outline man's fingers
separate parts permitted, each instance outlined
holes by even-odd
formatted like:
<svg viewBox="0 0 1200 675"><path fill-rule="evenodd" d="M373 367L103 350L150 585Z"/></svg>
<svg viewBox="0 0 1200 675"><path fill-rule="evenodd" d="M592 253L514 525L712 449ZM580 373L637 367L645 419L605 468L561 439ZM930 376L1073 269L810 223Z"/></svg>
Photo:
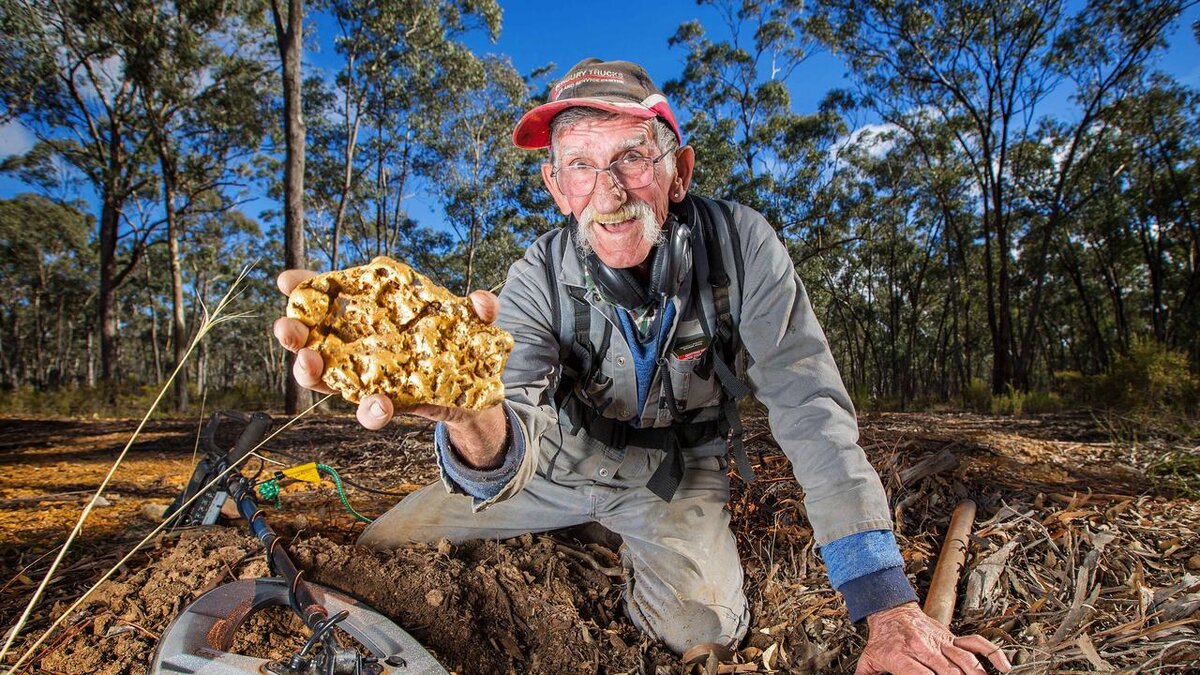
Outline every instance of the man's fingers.
<svg viewBox="0 0 1200 675"><path fill-rule="evenodd" d="M911 657L907 656L900 656L894 659L894 663L889 666L887 671L895 675L935 675L935 671Z"/></svg>
<svg viewBox="0 0 1200 675"><path fill-rule="evenodd" d="M308 327L298 320L284 317L276 320L273 326L273 333L280 344L286 349L294 353L304 347L307 342L309 331Z"/></svg>
<svg viewBox="0 0 1200 675"><path fill-rule="evenodd" d="M944 657L954 664L961 672L967 675L986 675L986 672L978 661L977 657L972 653L957 647L951 643L943 643L941 646L941 651Z"/></svg>
<svg viewBox="0 0 1200 675"><path fill-rule="evenodd" d="M321 357L317 352L310 349L302 349L297 352L293 370L293 374L298 384L305 388L325 393L333 393L333 390L322 381L321 375L325 366Z"/></svg>
<svg viewBox="0 0 1200 675"><path fill-rule="evenodd" d="M1005 653L996 645L980 635L970 635L955 638L953 644L957 647L987 658L996 669L1003 673L1009 672L1012 667Z"/></svg>
<svg viewBox="0 0 1200 675"><path fill-rule="evenodd" d="M499 300L497 296L489 291L483 290L475 290L468 296L473 303L476 315L484 322L490 324L495 322L499 309Z"/></svg>
<svg viewBox="0 0 1200 675"><path fill-rule="evenodd" d="M317 272L311 270L293 269L289 269L280 273L277 278L277 288L287 296L303 281L318 275Z"/></svg>
<svg viewBox="0 0 1200 675"><path fill-rule="evenodd" d="M867 651L861 654L856 666L855 675L878 675L886 671L878 667L870 657Z"/></svg>
<svg viewBox="0 0 1200 675"><path fill-rule="evenodd" d="M921 666L938 675L975 675L975 670L964 670L955 662L947 658L944 652L944 648L940 650L933 646L926 648L912 654L913 661L919 661ZM971 657L970 653L965 656Z"/></svg>
<svg viewBox="0 0 1200 675"><path fill-rule="evenodd" d="M384 427L391 420L394 410L392 402L385 396L377 394L363 399L359 404L356 414L359 423L366 428L372 430L377 430Z"/></svg>

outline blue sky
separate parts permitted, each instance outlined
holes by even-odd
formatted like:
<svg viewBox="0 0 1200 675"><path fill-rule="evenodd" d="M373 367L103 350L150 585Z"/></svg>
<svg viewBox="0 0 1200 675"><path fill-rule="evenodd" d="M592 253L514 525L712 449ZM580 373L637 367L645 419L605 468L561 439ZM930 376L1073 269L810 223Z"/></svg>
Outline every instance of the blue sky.
<svg viewBox="0 0 1200 675"><path fill-rule="evenodd" d="M645 67L658 84L681 75L686 53L681 47L669 48L667 41L681 23L697 18L717 39L725 37L720 15L708 6L698 6L694 0L660 0L656 2L563 0L556 2L521 0L503 2L504 12L503 29L497 42L491 44L483 34L472 35L468 42L479 53L507 54L520 73L554 62L553 78L561 75L568 67L588 56L636 61ZM843 68L837 59L826 53L815 54L800 66L790 82L794 109L801 112L813 109L829 89L846 85ZM1200 47L1192 35L1191 24L1200 18L1200 6L1189 7L1170 38L1170 46L1157 66L1189 86L1200 88ZM316 42L308 47L306 68L336 68L336 56L328 46L335 29L319 19L315 22ZM31 132L11 123L0 128L0 157L29 150L34 140ZM432 204L418 196L411 205L412 214L425 223L439 219ZM30 189L12 178L0 176L0 198L7 198Z"/></svg>

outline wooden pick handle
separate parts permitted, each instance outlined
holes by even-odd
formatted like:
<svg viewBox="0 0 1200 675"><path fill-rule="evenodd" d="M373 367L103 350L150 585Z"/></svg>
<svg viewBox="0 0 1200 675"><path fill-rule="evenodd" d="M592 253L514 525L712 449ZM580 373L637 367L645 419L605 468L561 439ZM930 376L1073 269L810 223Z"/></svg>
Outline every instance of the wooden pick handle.
<svg viewBox="0 0 1200 675"><path fill-rule="evenodd" d="M954 615L957 593L957 585L969 542L969 537L976 514L976 504L970 500L964 500L958 504L953 513L923 609L928 616L948 626Z"/></svg>

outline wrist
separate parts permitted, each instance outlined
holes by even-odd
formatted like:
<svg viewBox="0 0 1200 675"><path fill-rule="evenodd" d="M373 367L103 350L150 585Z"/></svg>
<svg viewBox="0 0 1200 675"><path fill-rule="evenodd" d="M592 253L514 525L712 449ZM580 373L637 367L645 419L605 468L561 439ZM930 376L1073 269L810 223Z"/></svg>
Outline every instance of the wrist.
<svg viewBox="0 0 1200 675"><path fill-rule="evenodd" d="M490 470L498 468L503 464L508 444L507 416L500 405L480 411L475 411L444 422L450 443L450 449L468 467L478 470Z"/></svg>
<svg viewBox="0 0 1200 675"><path fill-rule="evenodd" d="M913 612L923 614L917 602L913 601L909 601L899 605L878 611L868 615L866 618L869 630L874 631L877 624L883 622L900 615L910 614Z"/></svg>

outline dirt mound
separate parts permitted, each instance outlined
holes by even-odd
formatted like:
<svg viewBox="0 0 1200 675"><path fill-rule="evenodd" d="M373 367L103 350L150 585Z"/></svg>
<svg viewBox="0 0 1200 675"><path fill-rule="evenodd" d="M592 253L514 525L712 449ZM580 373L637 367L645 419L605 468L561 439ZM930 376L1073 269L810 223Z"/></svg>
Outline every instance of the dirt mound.
<svg viewBox="0 0 1200 675"><path fill-rule="evenodd" d="M621 578L611 576L618 557L611 549L527 535L507 542L476 542L460 546L423 546L380 553L315 536L290 545L294 560L310 580L346 592L392 618L428 648L451 671L475 673L530 672L558 673L631 671L673 663L673 656L646 643L621 612ZM267 575L258 542L234 528L218 527L186 533L162 557L124 580L102 584L37 665L53 673L143 673L160 634L187 603L224 581ZM268 658L286 658L302 644L305 627L290 611L274 608L253 617L237 632L234 652Z"/></svg>

